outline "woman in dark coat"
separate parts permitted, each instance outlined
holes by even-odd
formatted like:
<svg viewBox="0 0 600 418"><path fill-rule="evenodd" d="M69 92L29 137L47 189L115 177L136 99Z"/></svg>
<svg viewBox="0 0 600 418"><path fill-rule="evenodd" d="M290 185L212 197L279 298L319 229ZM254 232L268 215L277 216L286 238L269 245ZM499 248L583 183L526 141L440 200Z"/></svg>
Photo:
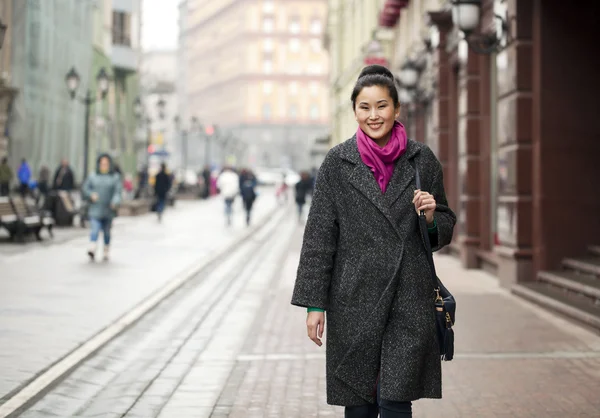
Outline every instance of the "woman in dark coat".
<svg viewBox="0 0 600 418"><path fill-rule="evenodd" d="M403 126L396 121L400 111L398 95L391 72L382 66L369 66L362 71L352 94L352 104L359 127L355 136L330 150L320 169L304 236L304 240L292 304L308 308L307 327L309 338L320 346L327 314L328 329L326 357L328 404L346 406L346 418L376 418L379 411L383 418L412 416L411 401L423 398L441 398L441 363L435 328L434 307L435 294L418 222L418 211L425 211L433 248L437 250L450 243L456 218L448 207L443 185L442 166L428 146L407 139ZM423 190L416 190L415 167L419 169Z"/></svg>

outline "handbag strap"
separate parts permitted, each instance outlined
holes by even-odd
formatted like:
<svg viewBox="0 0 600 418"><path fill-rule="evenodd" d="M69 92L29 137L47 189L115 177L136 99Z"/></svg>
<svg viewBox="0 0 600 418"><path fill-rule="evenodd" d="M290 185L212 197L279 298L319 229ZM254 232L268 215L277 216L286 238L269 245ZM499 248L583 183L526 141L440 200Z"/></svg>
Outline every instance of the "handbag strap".
<svg viewBox="0 0 600 418"><path fill-rule="evenodd" d="M424 211L421 211L419 215L419 224L422 236L426 251L426 256L430 267L434 289L439 289L436 271L434 262L432 254L432 249L427 226L426 219ZM421 184L419 171L417 166L413 162L415 170L416 178L416 185L417 189L421 190Z"/></svg>

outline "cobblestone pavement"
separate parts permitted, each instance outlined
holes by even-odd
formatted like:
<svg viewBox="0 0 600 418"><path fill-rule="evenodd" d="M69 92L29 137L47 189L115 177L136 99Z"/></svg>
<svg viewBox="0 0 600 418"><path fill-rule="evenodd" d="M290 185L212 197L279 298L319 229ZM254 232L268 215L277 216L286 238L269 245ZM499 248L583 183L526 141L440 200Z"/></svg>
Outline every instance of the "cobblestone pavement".
<svg viewBox="0 0 600 418"><path fill-rule="evenodd" d="M67 378L21 416L25 418L46 417L164 417L209 416L246 338L257 312L262 308L263 298L268 292L270 280L277 274L296 224L290 216L280 212L266 226L229 254L221 263L197 275L126 332L118 337L81 365Z"/></svg>
<svg viewBox="0 0 600 418"><path fill-rule="evenodd" d="M207 256L231 244L246 231L240 201L236 207L236 219L232 228L226 228L221 198L206 202L178 202L175 208L167 211L161 225L153 214L132 218L117 218L113 234L110 262L89 263L85 252L88 246L87 234L55 245L38 246L18 253L0 253L0 404L17 388L111 323L182 271ZM256 223L264 222L277 204L271 193L266 193L256 201L254 217Z"/></svg>
<svg viewBox="0 0 600 418"><path fill-rule="evenodd" d="M278 230L266 230L255 239L270 243L241 249L225 264L181 291L187 298L167 302L75 372L63 383L22 416L26 418L58 416L64 417L267 418L343 417L343 408L326 405L324 349L316 347L305 335L305 311L289 304L299 256L302 230L294 226L292 215ZM450 256L437 256L438 273L458 299L457 354L452 362L444 363L444 400L418 400L414 405L414 417L600 417L600 337L516 298L498 286L496 280L486 272L462 269L458 261Z"/></svg>
<svg viewBox="0 0 600 418"><path fill-rule="evenodd" d="M414 417L600 417L600 337L577 327L518 299L498 287L496 280L485 272L462 269L457 260L449 256L437 256L438 273L458 299L456 359L444 364L444 400L420 400L414 403ZM238 418L281 417L286 418L343 417L343 409L326 405L324 350L307 339L304 322L307 313L289 305L299 254L301 237L298 233L282 272L281 278L265 301L265 308L254 324L252 336L246 343L211 416L215 418Z"/></svg>

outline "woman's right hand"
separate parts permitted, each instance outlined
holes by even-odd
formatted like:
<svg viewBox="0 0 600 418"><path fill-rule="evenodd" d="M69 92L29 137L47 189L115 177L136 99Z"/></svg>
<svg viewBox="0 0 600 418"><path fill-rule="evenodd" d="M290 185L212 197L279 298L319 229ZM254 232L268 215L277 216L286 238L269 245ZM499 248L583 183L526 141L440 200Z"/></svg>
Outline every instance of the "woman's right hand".
<svg viewBox="0 0 600 418"><path fill-rule="evenodd" d="M320 347L322 344L321 340L323 336L325 324L325 312L313 311L308 313L306 322L307 326L308 337Z"/></svg>
<svg viewBox="0 0 600 418"><path fill-rule="evenodd" d="M98 193L95 192L91 193L90 198L90 199L92 202L96 202L97 201L99 196Z"/></svg>

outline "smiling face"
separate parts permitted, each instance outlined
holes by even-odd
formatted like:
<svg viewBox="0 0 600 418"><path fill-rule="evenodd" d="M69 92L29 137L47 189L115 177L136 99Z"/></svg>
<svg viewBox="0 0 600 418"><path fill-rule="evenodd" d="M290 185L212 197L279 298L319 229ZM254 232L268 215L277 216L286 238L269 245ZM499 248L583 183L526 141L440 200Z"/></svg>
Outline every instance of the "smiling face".
<svg viewBox="0 0 600 418"><path fill-rule="evenodd" d="M357 96L355 108L355 118L363 132L376 142L378 145L383 146L388 143L395 120L399 117L400 111L400 106L394 106L394 102L387 87L375 85L374 86L364 87Z"/></svg>
<svg viewBox="0 0 600 418"><path fill-rule="evenodd" d="M106 157L104 157L100 159L99 164L99 171L102 173L108 173L110 170L110 160Z"/></svg>

